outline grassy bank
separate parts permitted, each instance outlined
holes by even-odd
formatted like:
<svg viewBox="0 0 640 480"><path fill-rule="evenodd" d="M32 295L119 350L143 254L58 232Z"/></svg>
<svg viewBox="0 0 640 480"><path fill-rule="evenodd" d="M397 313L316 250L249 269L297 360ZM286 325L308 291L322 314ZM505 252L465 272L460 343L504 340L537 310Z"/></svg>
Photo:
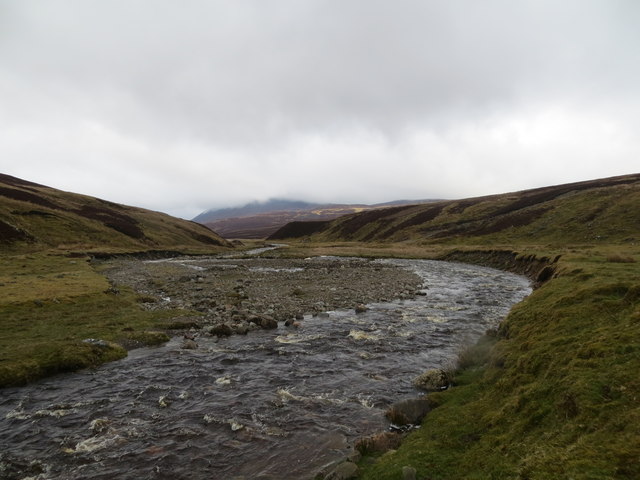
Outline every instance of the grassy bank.
<svg viewBox="0 0 640 480"><path fill-rule="evenodd" d="M105 278L93 269L86 257L69 257L57 252L36 253L2 257L0 265L0 318L0 386L20 385L48 375L93 366L126 356L126 351L122 345L137 345L152 344L168 340L166 334L162 333L163 320L181 312L151 312L143 309L138 296L134 292L112 288Z"/></svg>
<svg viewBox="0 0 640 480"><path fill-rule="evenodd" d="M637 373L640 368L640 273L637 248L567 249L558 266L557 275L514 308L502 325L494 345L483 354L466 351L464 367L456 373L456 386L448 391L431 395L436 408L426 417L421 429L410 435L398 450L389 452L378 459L364 459L361 464L363 479L401 479L403 465L417 468L417 479L543 479L556 478L589 479L640 478L640 381Z"/></svg>

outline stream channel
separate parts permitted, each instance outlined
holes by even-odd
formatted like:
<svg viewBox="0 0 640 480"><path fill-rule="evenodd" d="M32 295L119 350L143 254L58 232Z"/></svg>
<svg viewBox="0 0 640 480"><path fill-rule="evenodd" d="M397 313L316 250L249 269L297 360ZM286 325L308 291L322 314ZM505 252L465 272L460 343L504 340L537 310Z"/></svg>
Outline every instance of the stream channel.
<svg viewBox="0 0 640 480"><path fill-rule="evenodd" d="M55 376L25 387L0 390L0 478L41 480L118 479L308 479L328 465L350 455L354 440L390 428L383 412L396 401L423 395L411 383L424 370L450 366L459 350L504 319L510 308L531 292L527 278L492 269L463 264L418 260L381 260L414 270L423 279L422 294L414 299L368 305L368 312L331 311L326 315L305 318L303 329L254 330L245 336L198 339L198 350L181 350L179 337L160 347L132 350L126 359L91 370Z"/></svg>

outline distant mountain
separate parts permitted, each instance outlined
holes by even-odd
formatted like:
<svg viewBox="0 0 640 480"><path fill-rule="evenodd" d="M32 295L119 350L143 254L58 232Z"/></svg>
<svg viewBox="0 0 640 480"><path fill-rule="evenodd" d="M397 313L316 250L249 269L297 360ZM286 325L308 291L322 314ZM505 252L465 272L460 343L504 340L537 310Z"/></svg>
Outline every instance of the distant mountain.
<svg viewBox="0 0 640 480"><path fill-rule="evenodd" d="M220 209L211 209L204 212L192 219L193 221L204 224L218 220L250 216L265 213L277 211L292 211L309 210L321 205L310 203L302 201L279 199L271 199L263 202L253 202L240 207L235 207Z"/></svg>
<svg viewBox="0 0 640 480"><path fill-rule="evenodd" d="M220 247L230 247L229 243L217 234L201 224L177 218L158 212L122 205L92 197L62 191L0 173L0 246L4 252L30 251L54 248L84 251L141 251L146 250L210 251Z"/></svg>
<svg viewBox="0 0 640 480"><path fill-rule="evenodd" d="M192 219L207 226L225 238L244 239L266 238L285 225L290 222L310 221L314 222L331 220L344 215L380 208L390 205L400 205L422 203L427 201L407 201L403 200L377 205L353 204L317 204L294 200L273 199L265 202L254 202L241 207L206 211Z"/></svg>

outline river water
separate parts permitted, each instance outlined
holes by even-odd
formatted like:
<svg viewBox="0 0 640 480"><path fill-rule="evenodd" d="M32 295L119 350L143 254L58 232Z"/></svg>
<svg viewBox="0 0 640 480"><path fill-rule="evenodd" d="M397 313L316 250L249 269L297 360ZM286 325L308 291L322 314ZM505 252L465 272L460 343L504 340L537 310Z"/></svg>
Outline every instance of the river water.
<svg viewBox="0 0 640 480"><path fill-rule="evenodd" d="M91 370L56 376L25 387L0 390L0 478L45 480L116 479L311 479L321 468L350 454L353 440L389 428L383 412L393 402L422 395L412 385L412 380L426 369L449 366L462 346L496 325L515 303L531 292L528 280L522 277L483 267L432 261L386 260L416 271L423 279L423 294L414 299L371 305L368 312L356 314L352 311L331 311L328 316L306 317L299 329L281 327L220 339L198 338L199 350L180 349L181 338L160 347L133 350L126 359Z"/></svg>

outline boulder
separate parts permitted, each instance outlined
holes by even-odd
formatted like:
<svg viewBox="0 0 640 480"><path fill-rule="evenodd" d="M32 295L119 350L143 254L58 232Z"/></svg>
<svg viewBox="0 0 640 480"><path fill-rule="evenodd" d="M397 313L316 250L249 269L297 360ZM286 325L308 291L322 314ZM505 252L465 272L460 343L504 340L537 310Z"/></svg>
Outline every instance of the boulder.
<svg viewBox="0 0 640 480"><path fill-rule="evenodd" d="M430 410L430 404L426 397L403 400L395 403L386 411L385 415L392 423L399 426L412 425L419 425Z"/></svg>
<svg viewBox="0 0 640 480"><path fill-rule="evenodd" d="M275 329L279 326L278 325L277 321L272 317L268 316L263 316L261 320L260 325L263 329Z"/></svg>
<svg viewBox="0 0 640 480"><path fill-rule="evenodd" d="M394 432L383 432L358 439L355 444L355 449L362 455L381 454L398 448L401 442L403 437L400 433Z"/></svg>
<svg viewBox="0 0 640 480"><path fill-rule="evenodd" d="M325 480L347 480L356 478L358 473L358 468L356 464L350 461L346 461L338 465L332 472L325 476Z"/></svg>
<svg viewBox="0 0 640 480"><path fill-rule="evenodd" d="M362 304L358 304L355 308L355 312L356 314L363 313L367 311L368 311L368 307L366 305Z"/></svg>
<svg viewBox="0 0 640 480"><path fill-rule="evenodd" d="M237 325L236 325L234 329L236 334L246 335L249 331L249 326L245 323L241 323Z"/></svg>
<svg viewBox="0 0 640 480"><path fill-rule="evenodd" d="M232 328L228 325L224 323L213 326L210 330L210 333L214 335L221 336L229 336L233 334L233 332Z"/></svg>
<svg viewBox="0 0 640 480"><path fill-rule="evenodd" d="M416 480L416 476L417 472L415 468L409 466L405 466L402 468L403 480Z"/></svg>
<svg viewBox="0 0 640 480"><path fill-rule="evenodd" d="M256 315L248 317L249 322L253 324L257 325L265 329L274 329L278 327L277 321L272 317L268 315Z"/></svg>
<svg viewBox="0 0 640 480"><path fill-rule="evenodd" d="M181 347L183 349L196 349L198 348L198 344L192 339L186 339L182 342Z"/></svg>
<svg viewBox="0 0 640 480"><path fill-rule="evenodd" d="M449 374L445 371L441 369L430 369L415 378L413 383L416 388L426 391L438 391L447 389L451 382Z"/></svg>

